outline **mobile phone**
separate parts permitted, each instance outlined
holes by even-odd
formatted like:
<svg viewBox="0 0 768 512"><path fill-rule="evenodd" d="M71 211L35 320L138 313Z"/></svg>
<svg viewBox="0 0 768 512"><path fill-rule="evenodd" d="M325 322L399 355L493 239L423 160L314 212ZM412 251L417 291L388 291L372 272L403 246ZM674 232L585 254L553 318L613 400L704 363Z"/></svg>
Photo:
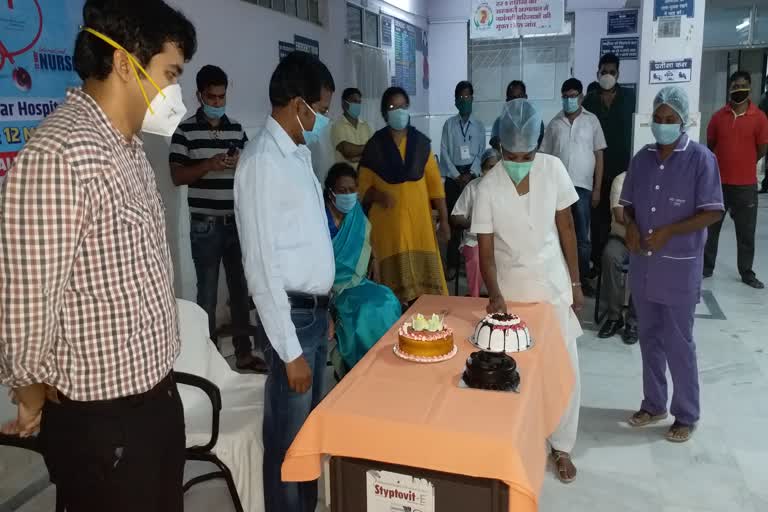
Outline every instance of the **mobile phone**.
<svg viewBox="0 0 768 512"><path fill-rule="evenodd" d="M226 154L227 157L234 157L237 151L237 146L233 143L231 143L229 149Z"/></svg>

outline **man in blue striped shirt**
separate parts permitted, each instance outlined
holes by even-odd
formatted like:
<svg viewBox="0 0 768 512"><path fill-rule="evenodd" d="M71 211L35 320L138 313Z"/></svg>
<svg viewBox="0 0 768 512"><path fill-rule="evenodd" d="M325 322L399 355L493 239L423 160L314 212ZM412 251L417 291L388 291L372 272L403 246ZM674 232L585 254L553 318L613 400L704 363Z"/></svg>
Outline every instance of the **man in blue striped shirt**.
<svg viewBox="0 0 768 512"><path fill-rule="evenodd" d="M192 254L197 276L197 303L208 312L211 337L216 341L216 314L220 265L223 261L230 297L229 302L232 320L237 368L266 372L265 362L253 355L248 328L250 324L250 306L234 212L233 190L235 169L247 138L241 124L226 115L226 99L228 80L226 73L219 67L206 65L197 74L198 99L201 105L196 113L181 123L172 139L169 159L174 185L188 185L188 201L191 217L191 238Z"/></svg>

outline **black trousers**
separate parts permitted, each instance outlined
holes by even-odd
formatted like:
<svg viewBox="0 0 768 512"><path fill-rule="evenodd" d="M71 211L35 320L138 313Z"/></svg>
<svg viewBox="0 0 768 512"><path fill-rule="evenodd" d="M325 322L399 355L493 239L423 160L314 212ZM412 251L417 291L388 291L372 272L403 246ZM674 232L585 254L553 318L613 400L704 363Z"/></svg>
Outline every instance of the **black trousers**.
<svg viewBox="0 0 768 512"><path fill-rule="evenodd" d="M756 185L722 185L725 209L730 215L734 222L737 244L737 267L742 278L754 277L753 266L755 247L755 235L756 231L758 198ZM708 228L708 238L705 249L704 258L704 270L705 274L713 273L715 267L718 249L720 231L724 220L724 216L719 221Z"/></svg>
<svg viewBox="0 0 768 512"><path fill-rule="evenodd" d="M611 228L610 189L612 182L612 178L606 177L603 181L601 188L601 196L600 203L597 208L592 208L591 219L591 232L590 236L591 242L591 262L596 269L601 267L604 249L609 239Z"/></svg>
<svg viewBox="0 0 768 512"><path fill-rule="evenodd" d="M40 438L44 458L52 481L57 487L58 499L65 504L66 512L183 512L183 475L185 459L185 437L183 407L175 384L170 376L147 393L114 400L95 402L76 402L64 399L58 404L49 401L44 406L41 425Z"/></svg>
<svg viewBox="0 0 768 512"><path fill-rule="evenodd" d="M459 248L463 230L452 228L451 233L451 237L447 245L446 262L446 269L454 269L458 270L460 260L459 253ZM447 207L449 218L454 207L463 190L463 188L457 180L450 178L446 178L444 184Z"/></svg>

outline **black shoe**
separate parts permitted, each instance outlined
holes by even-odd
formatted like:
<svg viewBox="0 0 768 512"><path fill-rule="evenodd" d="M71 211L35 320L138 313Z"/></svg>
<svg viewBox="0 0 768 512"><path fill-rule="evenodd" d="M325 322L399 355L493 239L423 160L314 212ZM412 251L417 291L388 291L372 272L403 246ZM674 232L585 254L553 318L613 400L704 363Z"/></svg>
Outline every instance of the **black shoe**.
<svg viewBox="0 0 768 512"><path fill-rule="evenodd" d="M622 340L625 344L630 345L637 343L638 339L638 334L637 327L634 325L627 324L622 335Z"/></svg>
<svg viewBox="0 0 768 512"><path fill-rule="evenodd" d="M592 285L587 282L583 282L581 286L583 296L589 298L594 298L596 294L596 292Z"/></svg>
<svg viewBox="0 0 768 512"><path fill-rule="evenodd" d="M703 273L703 278L709 278L713 276L713 270L704 270Z"/></svg>
<svg viewBox="0 0 768 512"><path fill-rule="evenodd" d="M609 319L604 323L602 327L598 333L598 338L603 339L611 338L619 332L624 326L624 322L622 319L614 320Z"/></svg>
<svg viewBox="0 0 768 512"><path fill-rule="evenodd" d="M753 288L758 289L762 289L764 288L764 284L754 276L747 276L749 277L744 277L742 278L742 282Z"/></svg>

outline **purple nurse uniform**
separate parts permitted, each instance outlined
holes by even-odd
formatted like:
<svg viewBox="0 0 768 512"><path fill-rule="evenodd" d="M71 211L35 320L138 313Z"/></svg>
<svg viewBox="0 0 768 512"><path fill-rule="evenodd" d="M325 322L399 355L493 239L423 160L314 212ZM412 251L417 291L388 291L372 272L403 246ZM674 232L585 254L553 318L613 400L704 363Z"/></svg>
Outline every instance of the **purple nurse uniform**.
<svg viewBox="0 0 768 512"><path fill-rule="evenodd" d="M654 252L646 249L630 257L629 284L638 319L638 332L643 364L643 409L654 415L666 413L668 396L665 372L668 364L673 384L673 393L670 412L680 424L695 425L700 415L698 374L693 329L695 308L700 299L703 264L703 253L707 235L706 228L698 231L671 238L661 250ZM620 203L632 208L642 241L659 228L685 220L702 211L724 211L719 172L716 159L707 147L690 140L686 134L679 139L673 152L665 161L660 161L655 143L644 147L631 160Z"/></svg>

